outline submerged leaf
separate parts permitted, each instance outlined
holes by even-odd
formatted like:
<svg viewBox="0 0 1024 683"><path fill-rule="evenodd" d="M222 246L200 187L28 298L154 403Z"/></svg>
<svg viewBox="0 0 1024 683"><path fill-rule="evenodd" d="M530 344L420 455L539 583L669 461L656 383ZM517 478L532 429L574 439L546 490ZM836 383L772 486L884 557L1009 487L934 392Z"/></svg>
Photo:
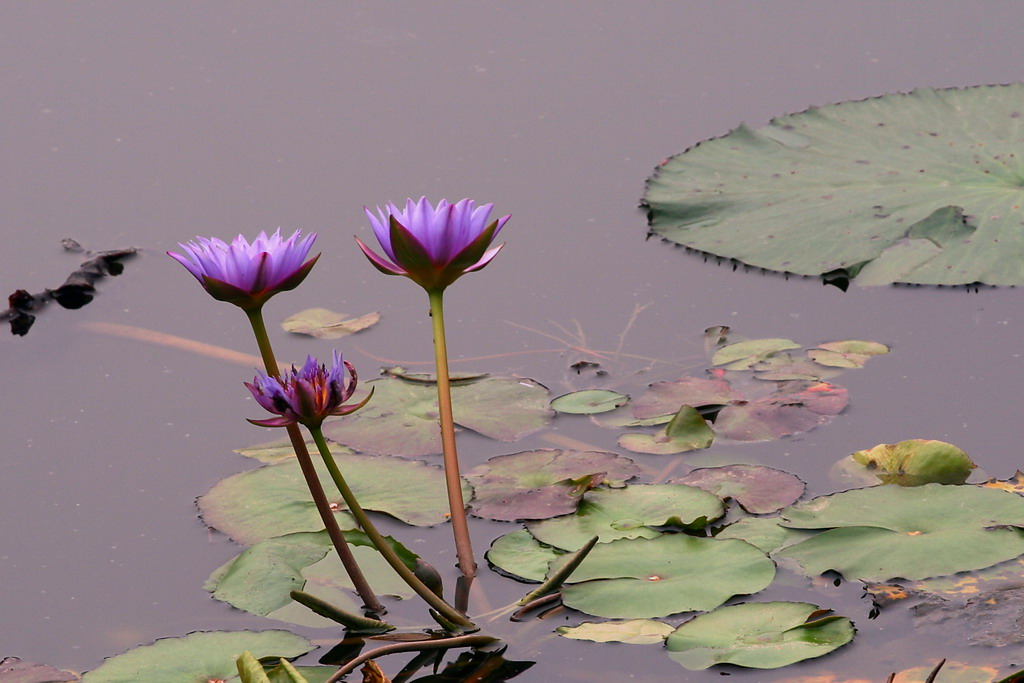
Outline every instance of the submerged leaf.
<svg viewBox="0 0 1024 683"><path fill-rule="evenodd" d="M623 486L625 481L638 474L639 469L632 460L611 453L591 451L562 451L551 448L508 455L496 456L466 474L464 478L474 485L474 495L469 508L474 515L502 521L511 521L519 519L544 519L573 512L586 491L602 483L613 486Z"/></svg>
<svg viewBox="0 0 1024 683"><path fill-rule="evenodd" d="M363 383L364 390L374 389L374 396L366 406L353 414L324 421L323 432L331 438L364 453L409 456L419 456L441 452L437 388L433 384L394 378L384 378ZM453 383L451 389L455 424L488 437L503 441L513 441L544 427L552 417L547 388L528 378L499 377L485 377L477 380Z"/></svg>
<svg viewBox="0 0 1024 683"><path fill-rule="evenodd" d="M939 90L928 89L830 105L779 118L757 132L744 125L721 138L706 141L665 162L649 180L645 197L651 233L691 248L765 269L824 277L843 287L849 280L884 283L1024 285L1024 240L1021 217L1023 178L1018 161L1024 152L1024 128L1019 124L1024 107L1024 84Z"/></svg>
<svg viewBox="0 0 1024 683"><path fill-rule="evenodd" d="M671 658L691 670L702 670L718 664L726 664L763 669L777 668L824 655L853 640L855 630L850 619L838 616L822 616L818 606L806 603L768 602L732 605L698 616L683 624L667 637L666 642Z"/></svg>

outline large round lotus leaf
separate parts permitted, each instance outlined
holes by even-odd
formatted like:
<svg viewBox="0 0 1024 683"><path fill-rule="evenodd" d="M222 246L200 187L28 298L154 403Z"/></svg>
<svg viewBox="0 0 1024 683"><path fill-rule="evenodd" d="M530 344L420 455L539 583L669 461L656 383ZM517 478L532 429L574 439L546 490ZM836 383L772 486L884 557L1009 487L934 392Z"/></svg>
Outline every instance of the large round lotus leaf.
<svg viewBox="0 0 1024 683"><path fill-rule="evenodd" d="M496 456L466 474L464 478L473 484L474 494L470 507L472 514L502 521L511 521L521 519L542 519L575 512L583 493L600 484L619 487L640 472L633 460L611 453L592 451L564 451L553 449L542 449L509 455Z"/></svg>
<svg viewBox="0 0 1024 683"><path fill-rule="evenodd" d="M366 453L408 456L418 456L442 452L438 419L436 384L397 378L383 378L364 383L363 387L374 387L374 396L366 406L351 415L330 419L323 424L324 433L336 441ZM451 385L454 419L458 425L494 439L510 442L544 427L554 414L549 405L548 390L541 384L527 378L484 377L473 380L455 382Z"/></svg>
<svg viewBox="0 0 1024 683"><path fill-rule="evenodd" d="M850 579L879 582L895 578L918 579L983 568L1024 554L1024 532L1014 527L1024 526L1024 498L1009 492L981 487L929 484L917 487L880 486L823 496L782 511L785 526L804 529L829 529L804 541L781 550L777 556L792 558L811 575L834 569Z"/></svg>
<svg viewBox="0 0 1024 683"><path fill-rule="evenodd" d="M240 544L251 545L261 540L294 532L321 530L324 526L313 502L296 458L286 460L237 474L221 480L197 501L205 523L221 531ZM409 524L427 526L445 522L449 511L442 469L420 461L378 456L365 456L334 453L339 468L364 509L386 513ZM321 459L314 452L313 459L328 499L336 509L341 528L354 528L356 523L345 510L345 504ZM463 492L468 496L471 492L467 485Z"/></svg>
<svg viewBox="0 0 1024 683"><path fill-rule="evenodd" d="M611 618L653 618L682 612L713 609L735 595L756 593L769 585L775 576L775 565L763 552L741 540L722 540L678 534L667 534L651 539L623 539L597 545L569 577L562 590L563 604L589 614ZM565 560L561 558L553 563L550 571L555 571Z"/></svg>
<svg viewBox="0 0 1024 683"><path fill-rule="evenodd" d="M503 574L526 581L541 582L545 579L551 561L564 554L564 552L542 544L524 528L496 538L484 557L493 568Z"/></svg>
<svg viewBox="0 0 1024 683"><path fill-rule="evenodd" d="M332 547L326 532L292 534L263 541L247 549L214 571L204 586L215 598L247 612L303 625L324 627L334 623L293 602L289 595L292 590L302 590L350 612L359 613L360 609L350 580ZM412 593L374 548L361 546L349 546L376 594L411 597Z"/></svg>
<svg viewBox="0 0 1024 683"><path fill-rule="evenodd" d="M780 470L764 466L746 465L732 465L720 467L695 469L685 476L672 480L673 483L695 486L710 492L721 498L731 498L747 511L753 514L765 514L777 511L799 499L805 488L805 484L796 476Z"/></svg>
<svg viewBox="0 0 1024 683"><path fill-rule="evenodd" d="M83 683L206 683L210 681L239 681L235 660L247 650L256 658L272 657L293 658L312 650L312 646L305 638L283 630L270 630L259 632L248 631L226 632L196 632L180 638L165 638L108 659L96 669L84 674Z"/></svg>
<svg viewBox="0 0 1024 683"><path fill-rule="evenodd" d="M632 644L655 644L664 642L667 635L673 632L673 627L657 620L637 619L625 621L586 622L574 627L557 627L556 632L560 635L572 639L600 642L620 642Z"/></svg>
<svg viewBox="0 0 1024 683"><path fill-rule="evenodd" d="M856 631L850 619L838 616L824 616L817 606L808 603L768 602L742 604L724 607L696 617L680 626L665 640L671 658L691 670L702 670L718 664L731 664L744 667L764 669L777 668L824 655L850 642Z"/></svg>
<svg viewBox="0 0 1024 683"><path fill-rule="evenodd" d="M724 514L724 505L718 497L698 488L674 484L634 485L619 489L596 489L586 493L575 514L526 523L528 530L543 543L570 551L578 550L595 535L601 543L623 538L655 538L663 532L651 527L673 526L687 528L702 528Z"/></svg>
<svg viewBox="0 0 1024 683"><path fill-rule="evenodd" d="M854 452L852 458L872 472L882 483L906 486L918 486L928 483L953 484L964 484L976 465L964 451L949 443L934 440L912 439L893 444L880 444L870 449Z"/></svg>
<svg viewBox="0 0 1024 683"><path fill-rule="evenodd" d="M906 283L1024 285L1024 172L1019 161L1024 155L1024 84L941 90L930 89L820 107L774 120L758 132L743 126L720 138L706 141L665 162L649 180L645 199L652 233L691 248L769 270L852 279L865 284Z"/></svg>

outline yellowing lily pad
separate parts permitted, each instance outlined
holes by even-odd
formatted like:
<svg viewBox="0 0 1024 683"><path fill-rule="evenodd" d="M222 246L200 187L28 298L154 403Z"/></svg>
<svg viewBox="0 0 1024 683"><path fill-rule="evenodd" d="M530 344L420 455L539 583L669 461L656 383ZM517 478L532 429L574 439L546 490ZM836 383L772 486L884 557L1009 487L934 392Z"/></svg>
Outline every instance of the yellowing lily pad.
<svg viewBox="0 0 1024 683"><path fill-rule="evenodd" d="M882 483L906 486L918 486L928 483L953 484L963 484L976 466L969 456L961 449L949 443L934 440L912 439L893 444L880 444L870 449L854 452L852 458L873 473Z"/></svg>
<svg viewBox="0 0 1024 683"><path fill-rule="evenodd" d="M305 335L320 339L337 339L367 328L377 323L381 317L379 312L373 312L352 318L343 313L338 313L322 308L310 308L288 317L281 324L284 330L291 333Z"/></svg>
<svg viewBox="0 0 1024 683"><path fill-rule="evenodd" d="M623 486L627 480L639 473L639 469L632 460L612 453L592 451L562 451L551 448L508 455L495 456L463 476L475 488L470 510L475 515L503 521L512 521L522 519L543 519L574 512L585 492L598 485Z"/></svg>
<svg viewBox="0 0 1024 683"><path fill-rule="evenodd" d="M631 644L656 644L664 642L666 636L673 632L674 628L666 623L655 620L642 619L621 621L586 622L574 627L559 627L555 629L558 634L571 639L599 642L619 642Z"/></svg>

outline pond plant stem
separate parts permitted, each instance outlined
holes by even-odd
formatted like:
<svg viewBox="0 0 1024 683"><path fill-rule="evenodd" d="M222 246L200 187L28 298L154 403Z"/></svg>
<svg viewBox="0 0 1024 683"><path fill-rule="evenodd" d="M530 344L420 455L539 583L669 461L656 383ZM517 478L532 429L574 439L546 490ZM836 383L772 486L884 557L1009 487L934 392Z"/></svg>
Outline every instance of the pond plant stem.
<svg viewBox="0 0 1024 683"><path fill-rule="evenodd" d="M314 465L298 425L287 425L286 430L311 495L333 545L365 608L376 614L382 614L387 611L374 593L358 565L341 531L316 472ZM262 307L246 310L266 371L271 376L280 377L280 370L272 349L262 313Z"/></svg>
<svg viewBox="0 0 1024 683"><path fill-rule="evenodd" d="M406 583L431 607L447 621L465 631L476 630L476 625L428 588L398 556L384 537L380 534L364 511L348 485L336 463L320 428L312 426L308 428L330 474L350 511L378 551Z"/></svg>
<svg viewBox="0 0 1024 683"><path fill-rule="evenodd" d="M459 569L464 577L471 579L476 576L476 563L474 558L468 526L457 454L443 313L443 288L428 290L433 331L440 428L442 442L444 470Z"/></svg>

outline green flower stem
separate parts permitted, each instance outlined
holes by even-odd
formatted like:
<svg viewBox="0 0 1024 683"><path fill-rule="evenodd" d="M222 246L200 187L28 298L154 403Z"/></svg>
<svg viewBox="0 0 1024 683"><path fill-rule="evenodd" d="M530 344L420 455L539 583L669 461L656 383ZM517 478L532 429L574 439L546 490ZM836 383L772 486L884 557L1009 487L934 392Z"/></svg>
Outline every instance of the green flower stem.
<svg viewBox="0 0 1024 683"><path fill-rule="evenodd" d="M433 330L437 388L445 477L459 569L468 580L476 575L476 566L468 526L457 454L443 313L443 289L428 291Z"/></svg>
<svg viewBox="0 0 1024 683"><path fill-rule="evenodd" d="M315 470L313 462L298 425L288 425L286 429L300 467L314 502L334 547L342 563L365 607L374 613L383 614L386 610L374 593L358 565L341 531ZM261 308L246 311L249 318L267 373L280 378L280 371L269 340Z"/></svg>
<svg viewBox="0 0 1024 683"><path fill-rule="evenodd" d="M373 544L385 559L406 583L438 613L451 622L465 629L476 629L475 625L427 587L405 564L397 555L383 536L379 533L358 502L339 469L329 449L320 426L308 428L331 475L350 511Z"/></svg>

